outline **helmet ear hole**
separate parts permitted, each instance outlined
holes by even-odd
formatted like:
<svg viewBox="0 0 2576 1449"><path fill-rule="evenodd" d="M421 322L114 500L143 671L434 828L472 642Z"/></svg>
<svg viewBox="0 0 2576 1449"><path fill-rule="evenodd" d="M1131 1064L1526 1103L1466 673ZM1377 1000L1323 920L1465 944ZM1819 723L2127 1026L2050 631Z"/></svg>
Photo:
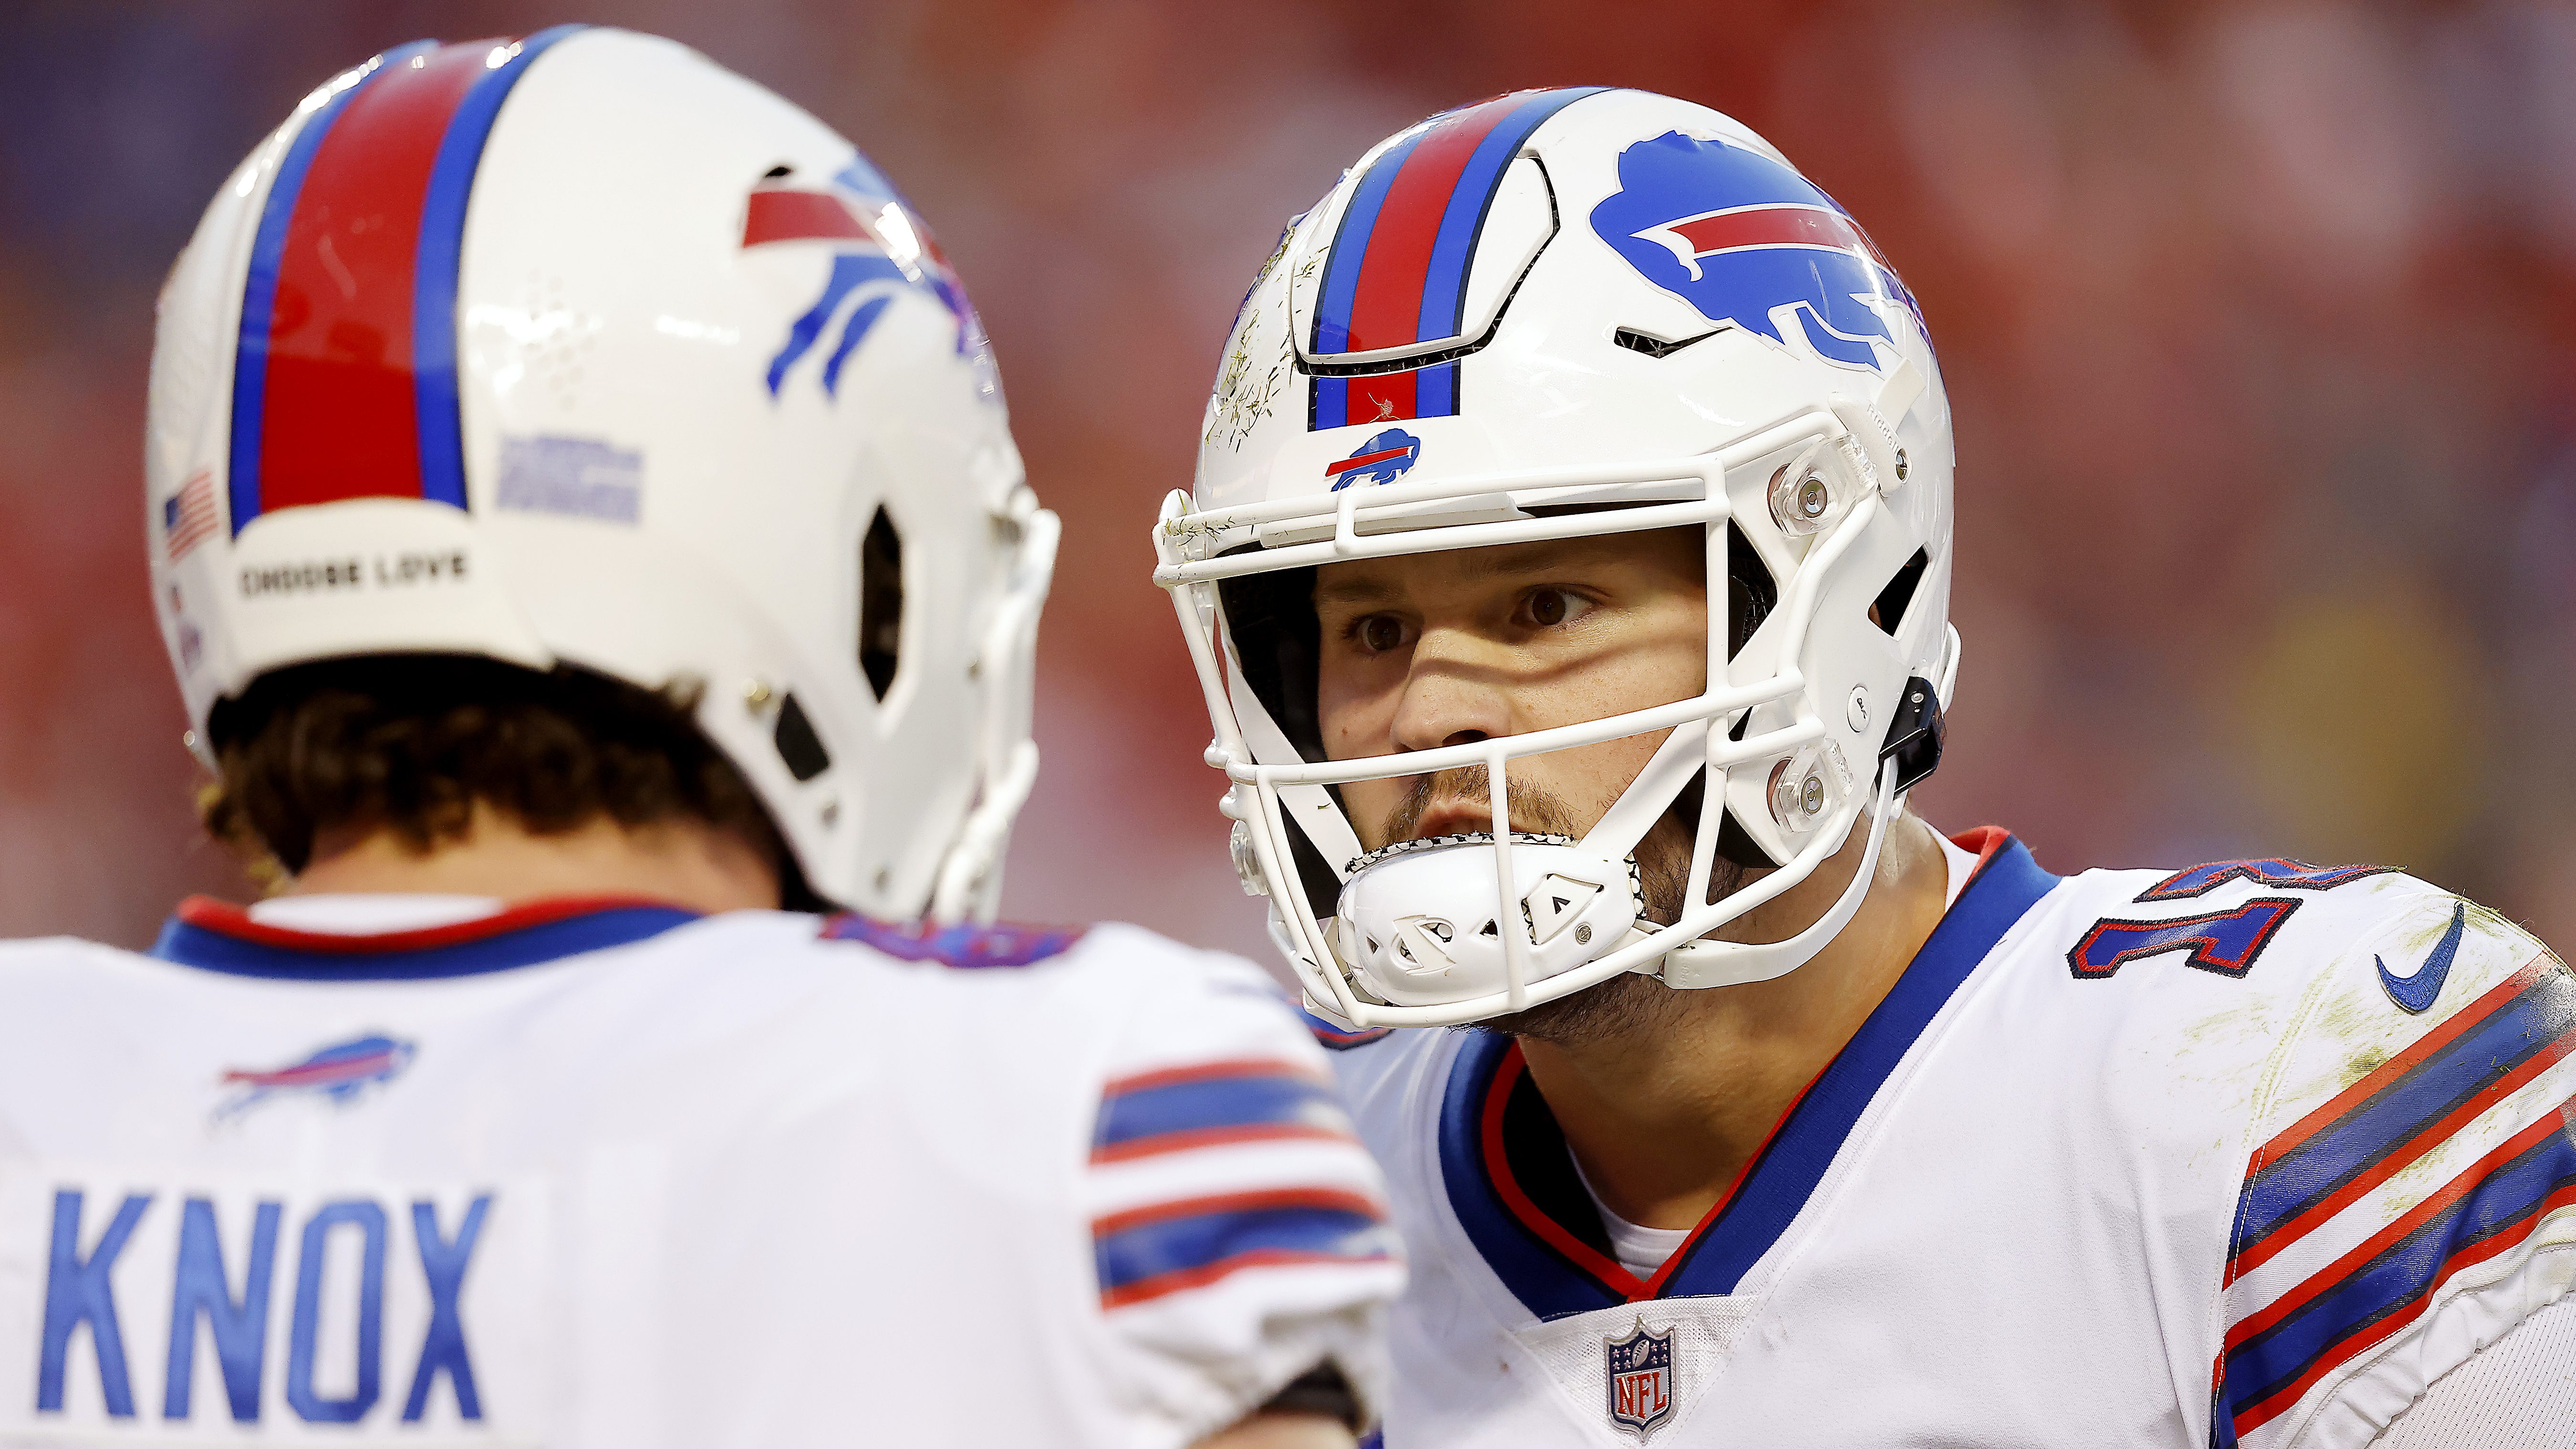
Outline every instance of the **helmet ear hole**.
<svg viewBox="0 0 2576 1449"><path fill-rule="evenodd" d="M791 693L782 702L773 733L773 743L792 777L800 783L810 780L830 767L830 754L808 716Z"/></svg>
<svg viewBox="0 0 2576 1449"><path fill-rule="evenodd" d="M877 700L882 702L893 685L900 659L901 624L904 600L900 536L886 508L880 505L861 541L859 567L858 663Z"/></svg>
<svg viewBox="0 0 2576 1449"><path fill-rule="evenodd" d="M1874 601L1871 610L1871 621L1892 638L1898 635L1905 614L1928 566L1928 551L1918 548L1909 560L1901 566Z"/></svg>

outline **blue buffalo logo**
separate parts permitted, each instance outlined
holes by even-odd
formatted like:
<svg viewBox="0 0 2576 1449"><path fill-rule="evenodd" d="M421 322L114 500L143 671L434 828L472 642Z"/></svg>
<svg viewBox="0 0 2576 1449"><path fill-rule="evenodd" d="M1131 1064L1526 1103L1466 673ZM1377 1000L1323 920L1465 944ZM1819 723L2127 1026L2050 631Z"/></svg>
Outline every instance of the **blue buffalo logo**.
<svg viewBox="0 0 2576 1449"><path fill-rule="evenodd" d="M998 401L998 385L982 325L956 274L929 229L866 159L857 155L823 187L802 186L791 180L765 180L748 195L741 246L746 249L781 243L821 243L833 248L832 263L819 298L791 324L787 338L770 360L764 379L771 395L778 395L791 368L819 347L836 317L842 326L822 365L823 391L835 397L842 370L895 299L909 289L920 292L952 313L956 326L956 351L973 363L982 395Z"/></svg>
<svg viewBox="0 0 2576 1449"><path fill-rule="evenodd" d="M1859 228L1829 196L1785 165L1746 147L1670 133L1627 147L1618 162L1620 188L1594 208L1589 221L1598 236L1649 281L1689 302L1711 321L1731 325L1786 345L1774 314L1792 307L1807 341L1817 354L1836 363L1877 370L1882 366L1871 343L1896 344L1885 315L1867 299L1894 301L1920 322L1919 307Z"/></svg>
<svg viewBox="0 0 2576 1449"><path fill-rule="evenodd" d="M1333 481L1331 491L1338 491L1357 482L1390 483L1411 469L1419 459L1421 441L1401 428L1390 428L1371 436L1350 456L1326 465L1324 475Z"/></svg>
<svg viewBox="0 0 2576 1449"><path fill-rule="evenodd" d="M319 1049L299 1061L272 1069L234 1069L223 1073L222 1082L237 1090L217 1111L218 1118L231 1118L278 1094L309 1094L345 1107L371 1088L388 1083L409 1065L416 1051L413 1043L377 1034L372 1034Z"/></svg>

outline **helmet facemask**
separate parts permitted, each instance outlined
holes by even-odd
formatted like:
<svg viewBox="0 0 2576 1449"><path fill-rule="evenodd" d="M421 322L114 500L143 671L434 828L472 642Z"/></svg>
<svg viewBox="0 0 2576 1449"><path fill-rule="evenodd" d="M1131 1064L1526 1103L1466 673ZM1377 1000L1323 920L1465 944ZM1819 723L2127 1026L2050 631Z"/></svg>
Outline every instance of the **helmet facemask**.
<svg viewBox="0 0 2576 1449"><path fill-rule="evenodd" d="M1842 410L1884 441L1889 430L1856 405L1804 411L1707 455L1654 462L1354 486L1325 495L1200 512L1175 493L1156 533L1162 565L1219 729L1208 758L1234 782L1225 803L1247 889L1270 897L1272 931L1318 1006L1355 1024L1447 1025L1527 1009L1634 970L1682 987L1728 984L1780 975L1813 955L1856 910L1899 795L1929 767L1918 740L1938 717L1939 692L1907 671L1885 604L1901 614L1924 573L1922 542L1883 503L1883 472ZM1331 562L1685 527L1704 538L1706 688L1689 698L1574 724L1379 757L1326 760L1315 706L1319 635L1309 595L1314 568ZM1513 761L1660 733L1663 739L1604 813L1579 832L1512 830L1505 850L1490 830L1362 849L1341 786L1482 767L1495 821L1512 822ZM1756 945L1703 939L1810 876L1866 813L1872 824L1855 881L1818 922L1788 941ZM1638 845L1669 814L1691 837L1674 921L1650 914ZM1729 894L1711 884L1727 860L1771 872ZM1911 740L1912 753L1886 759L1887 742Z"/></svg>

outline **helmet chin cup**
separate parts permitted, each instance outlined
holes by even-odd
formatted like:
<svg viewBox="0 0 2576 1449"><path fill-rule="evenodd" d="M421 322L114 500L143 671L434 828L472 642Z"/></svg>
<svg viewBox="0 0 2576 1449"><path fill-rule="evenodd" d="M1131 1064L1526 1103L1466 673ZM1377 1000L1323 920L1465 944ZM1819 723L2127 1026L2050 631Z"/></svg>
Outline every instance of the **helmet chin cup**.
<svg viewBox="0 0 2576 1449"><path fill-rule="evenodd" d="M1401 844L1363 858L1342 891L1329 939L1340 964L1369 993L1390 1006L1428 1006L1505 993L1517 1009L1531 987L1595 961L1628 938L1642 908L1641 886L1633 855L1617 861L1580 848L1569 837L1513 832L1507 860L1491 834L1479 832Z"/></svg>

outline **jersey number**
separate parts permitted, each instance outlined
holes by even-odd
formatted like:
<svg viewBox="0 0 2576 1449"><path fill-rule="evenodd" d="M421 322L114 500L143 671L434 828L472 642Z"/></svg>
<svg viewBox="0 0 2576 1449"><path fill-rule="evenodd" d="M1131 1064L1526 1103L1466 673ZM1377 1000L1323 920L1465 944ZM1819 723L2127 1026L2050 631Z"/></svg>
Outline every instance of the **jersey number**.
<svg viewBox="0 0 2576 1449"><path fill-rule="evenodd" d="M2290 897L2257 897L2229 911L2153 921L2102 919L2067 954L2070 968L2077 979L2107 979L2128 963L2177 951L2188 951L2187 966L2241 979L2301 902ZM2136 896L2138 904L2198 898L2234 881L2252 882L2259 888L2323 891L2395 869L2387 866L2351 865L2321 867L2285 857L2214 862L2175 872Z"/></svg>
<svg viewBox="0 0 2576 1449"><path fill-rule="evenodd" d="M2180 918L2148 921L2100 919L2067 954L2069 966L2077 979L2111 978L2124 964L2187 949L2186 966L2241 979L2276 933L2301 903L2293 898L2257 898L2231 910Z"/></svg>

